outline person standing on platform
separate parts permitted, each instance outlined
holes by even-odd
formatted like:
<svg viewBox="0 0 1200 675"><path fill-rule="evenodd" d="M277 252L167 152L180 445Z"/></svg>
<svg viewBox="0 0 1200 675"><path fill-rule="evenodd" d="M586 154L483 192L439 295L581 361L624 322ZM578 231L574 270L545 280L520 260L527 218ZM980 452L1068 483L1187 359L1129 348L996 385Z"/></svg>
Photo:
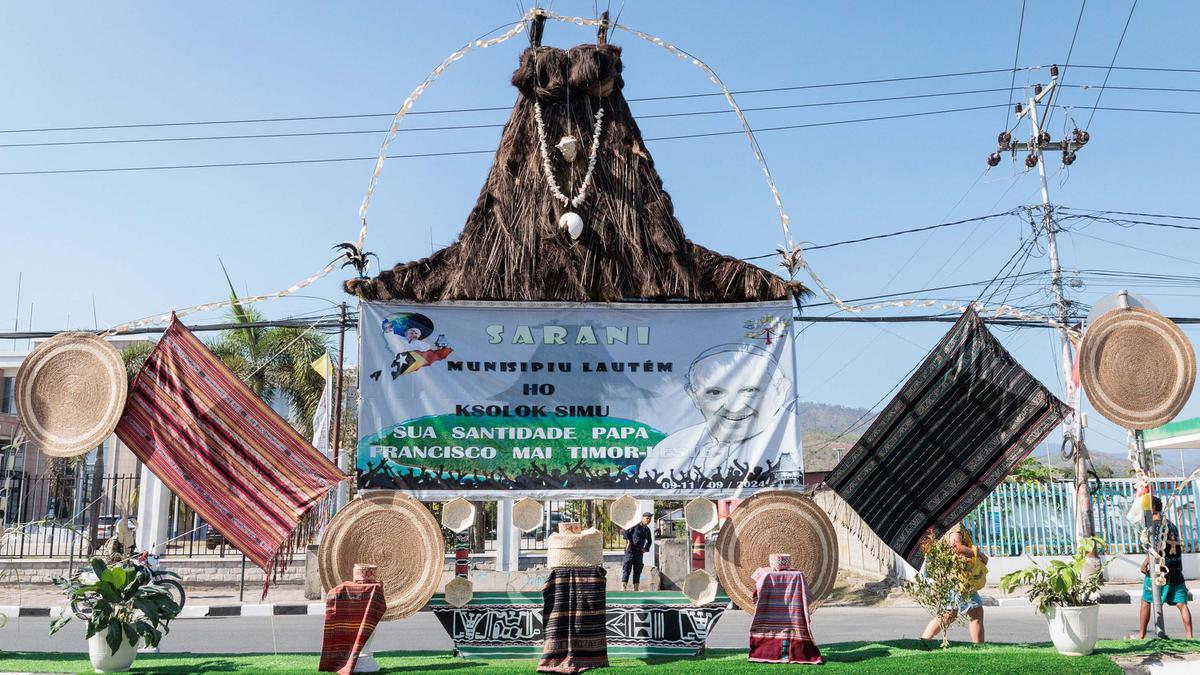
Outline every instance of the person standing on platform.
<svg viewBox="0 0 1200 675"><path fill-rule="evenodd" d="M652 512L644 512L641 522L624 531L624 538L626 542L624 554L622 576L622 591L630 591L629 582L632 573L632 591L639 591L641 573L644 566L643 557L645 553L649 551L652 543L652 533L649 525L653 517Z"/></svg>

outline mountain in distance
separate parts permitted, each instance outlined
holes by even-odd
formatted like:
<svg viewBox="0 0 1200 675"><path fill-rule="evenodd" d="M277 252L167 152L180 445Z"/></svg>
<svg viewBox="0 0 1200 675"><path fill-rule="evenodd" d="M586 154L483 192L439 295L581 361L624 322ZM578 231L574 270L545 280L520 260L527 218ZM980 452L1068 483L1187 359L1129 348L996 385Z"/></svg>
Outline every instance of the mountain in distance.
<svg viewBox="0 0 1200 675"><path fill-rule="evenodd" d="M832 404L798 401L804 456L805 472L829 472L854 444L874 419L876 414L866 409Z"/></svg>

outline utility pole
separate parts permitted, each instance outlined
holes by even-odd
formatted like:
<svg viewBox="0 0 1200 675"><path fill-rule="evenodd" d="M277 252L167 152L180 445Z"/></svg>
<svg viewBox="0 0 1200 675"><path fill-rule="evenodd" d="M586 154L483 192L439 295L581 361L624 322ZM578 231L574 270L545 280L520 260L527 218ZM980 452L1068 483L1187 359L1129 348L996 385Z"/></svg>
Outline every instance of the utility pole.
<svg viewBox="0 0 1200 675"><path fill-rule="evenodd" d="M1047 151L1062 152L1062 166L1068 166L1075 161L1077 151L1089 141L1088 132L1074 129L1071 139L1065 138L1056 143L1052 141L1050 133L1043 129L1044 116L1038 116L1044 99L1048 105L1058 86L1059 69L1055 64L1051 69L1051 78L1048 86L1035 85L1033 96L1023 105L1018 101L1014 111L1018 121L1029 119L1031 134L1028 142L1016 142L1008 131L1002 132L998 139L998 150L988 157L988 164L993 167L1001 163L1001 152L1029 152L1024 160L1026 167L1038 170L1042 200L1042 218L1047 240L1047 249L1051 275L1051 286L1058 314L1058 325L1065 355L1071 353L1072 345L1069 335L1069 307L1063 291L1062 273L1056 243L1056 224L1049 195L1044 156ZM1072 417L1067 426L1066 433L1072 448L1076 505L1076 533L1078 539L1093 536L1093 507L1088 483L1087 464L1087 450L1075 428L1081 412L1073 406ZM1063 363L1065 382L1070 383L1072 376L1070 359Z"/></svg>
<svg viewBox="0 0 1200 675"><path fill-rule="evenodd" d="M341 434L341 423L343 399L343 377L345 358L345 335L347 327L347 305L344 301L339 307L339 332L338 363L336 383L334 414L333 445L333 455L336 459L337 465L345 477L350 474L348 456L343 453L340 446ZM348 502L349 488L346 481L342 480L339 484L336 500L336 507L339 511Z"/></svg>

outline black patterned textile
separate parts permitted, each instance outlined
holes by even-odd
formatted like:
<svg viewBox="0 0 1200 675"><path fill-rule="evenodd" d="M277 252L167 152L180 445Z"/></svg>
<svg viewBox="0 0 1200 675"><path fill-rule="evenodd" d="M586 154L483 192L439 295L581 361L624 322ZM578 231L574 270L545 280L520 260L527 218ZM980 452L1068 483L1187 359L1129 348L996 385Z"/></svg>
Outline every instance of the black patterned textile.
<svg viewBox="0 0 1200 675"><path fill-rule="evenodd" d="M973 310L968 309L825 480L885 543L916 568L924 561L919 542L930 527L940 534L958 522L980 503L1061 421L1069 409L1017 363L989 331Z"/></svg>
<svg viewBox="0 0 1200 675"><path fill-rule="evenodd" d="M544 634L543 655L538 666L538 672L575 673L608 666L606 630L606 577L604 569L599 567L553 568L543 588L543 630Z"/></svg>

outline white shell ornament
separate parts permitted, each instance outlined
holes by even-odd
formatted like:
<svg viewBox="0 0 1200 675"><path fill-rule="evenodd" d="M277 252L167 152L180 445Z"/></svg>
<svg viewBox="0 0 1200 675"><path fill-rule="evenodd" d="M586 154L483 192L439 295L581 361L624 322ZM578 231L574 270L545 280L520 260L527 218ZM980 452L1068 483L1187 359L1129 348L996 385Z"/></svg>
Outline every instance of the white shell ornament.
<svg viewBox="0 0 1200 675"><path fill-rule="evenodd" d="M577 213L571 212L566 212L559 220L559 226L566 229L573 240L577 240L583 231L584 225L584 221Z"/></svg>
<svg viewBox="0 0 1200 675"><path fill-rule="evenodd" d="M565 159L569 162L573 162L578 154L578 142L573 136L563 136L556 145L556 147Z"/></svg>

